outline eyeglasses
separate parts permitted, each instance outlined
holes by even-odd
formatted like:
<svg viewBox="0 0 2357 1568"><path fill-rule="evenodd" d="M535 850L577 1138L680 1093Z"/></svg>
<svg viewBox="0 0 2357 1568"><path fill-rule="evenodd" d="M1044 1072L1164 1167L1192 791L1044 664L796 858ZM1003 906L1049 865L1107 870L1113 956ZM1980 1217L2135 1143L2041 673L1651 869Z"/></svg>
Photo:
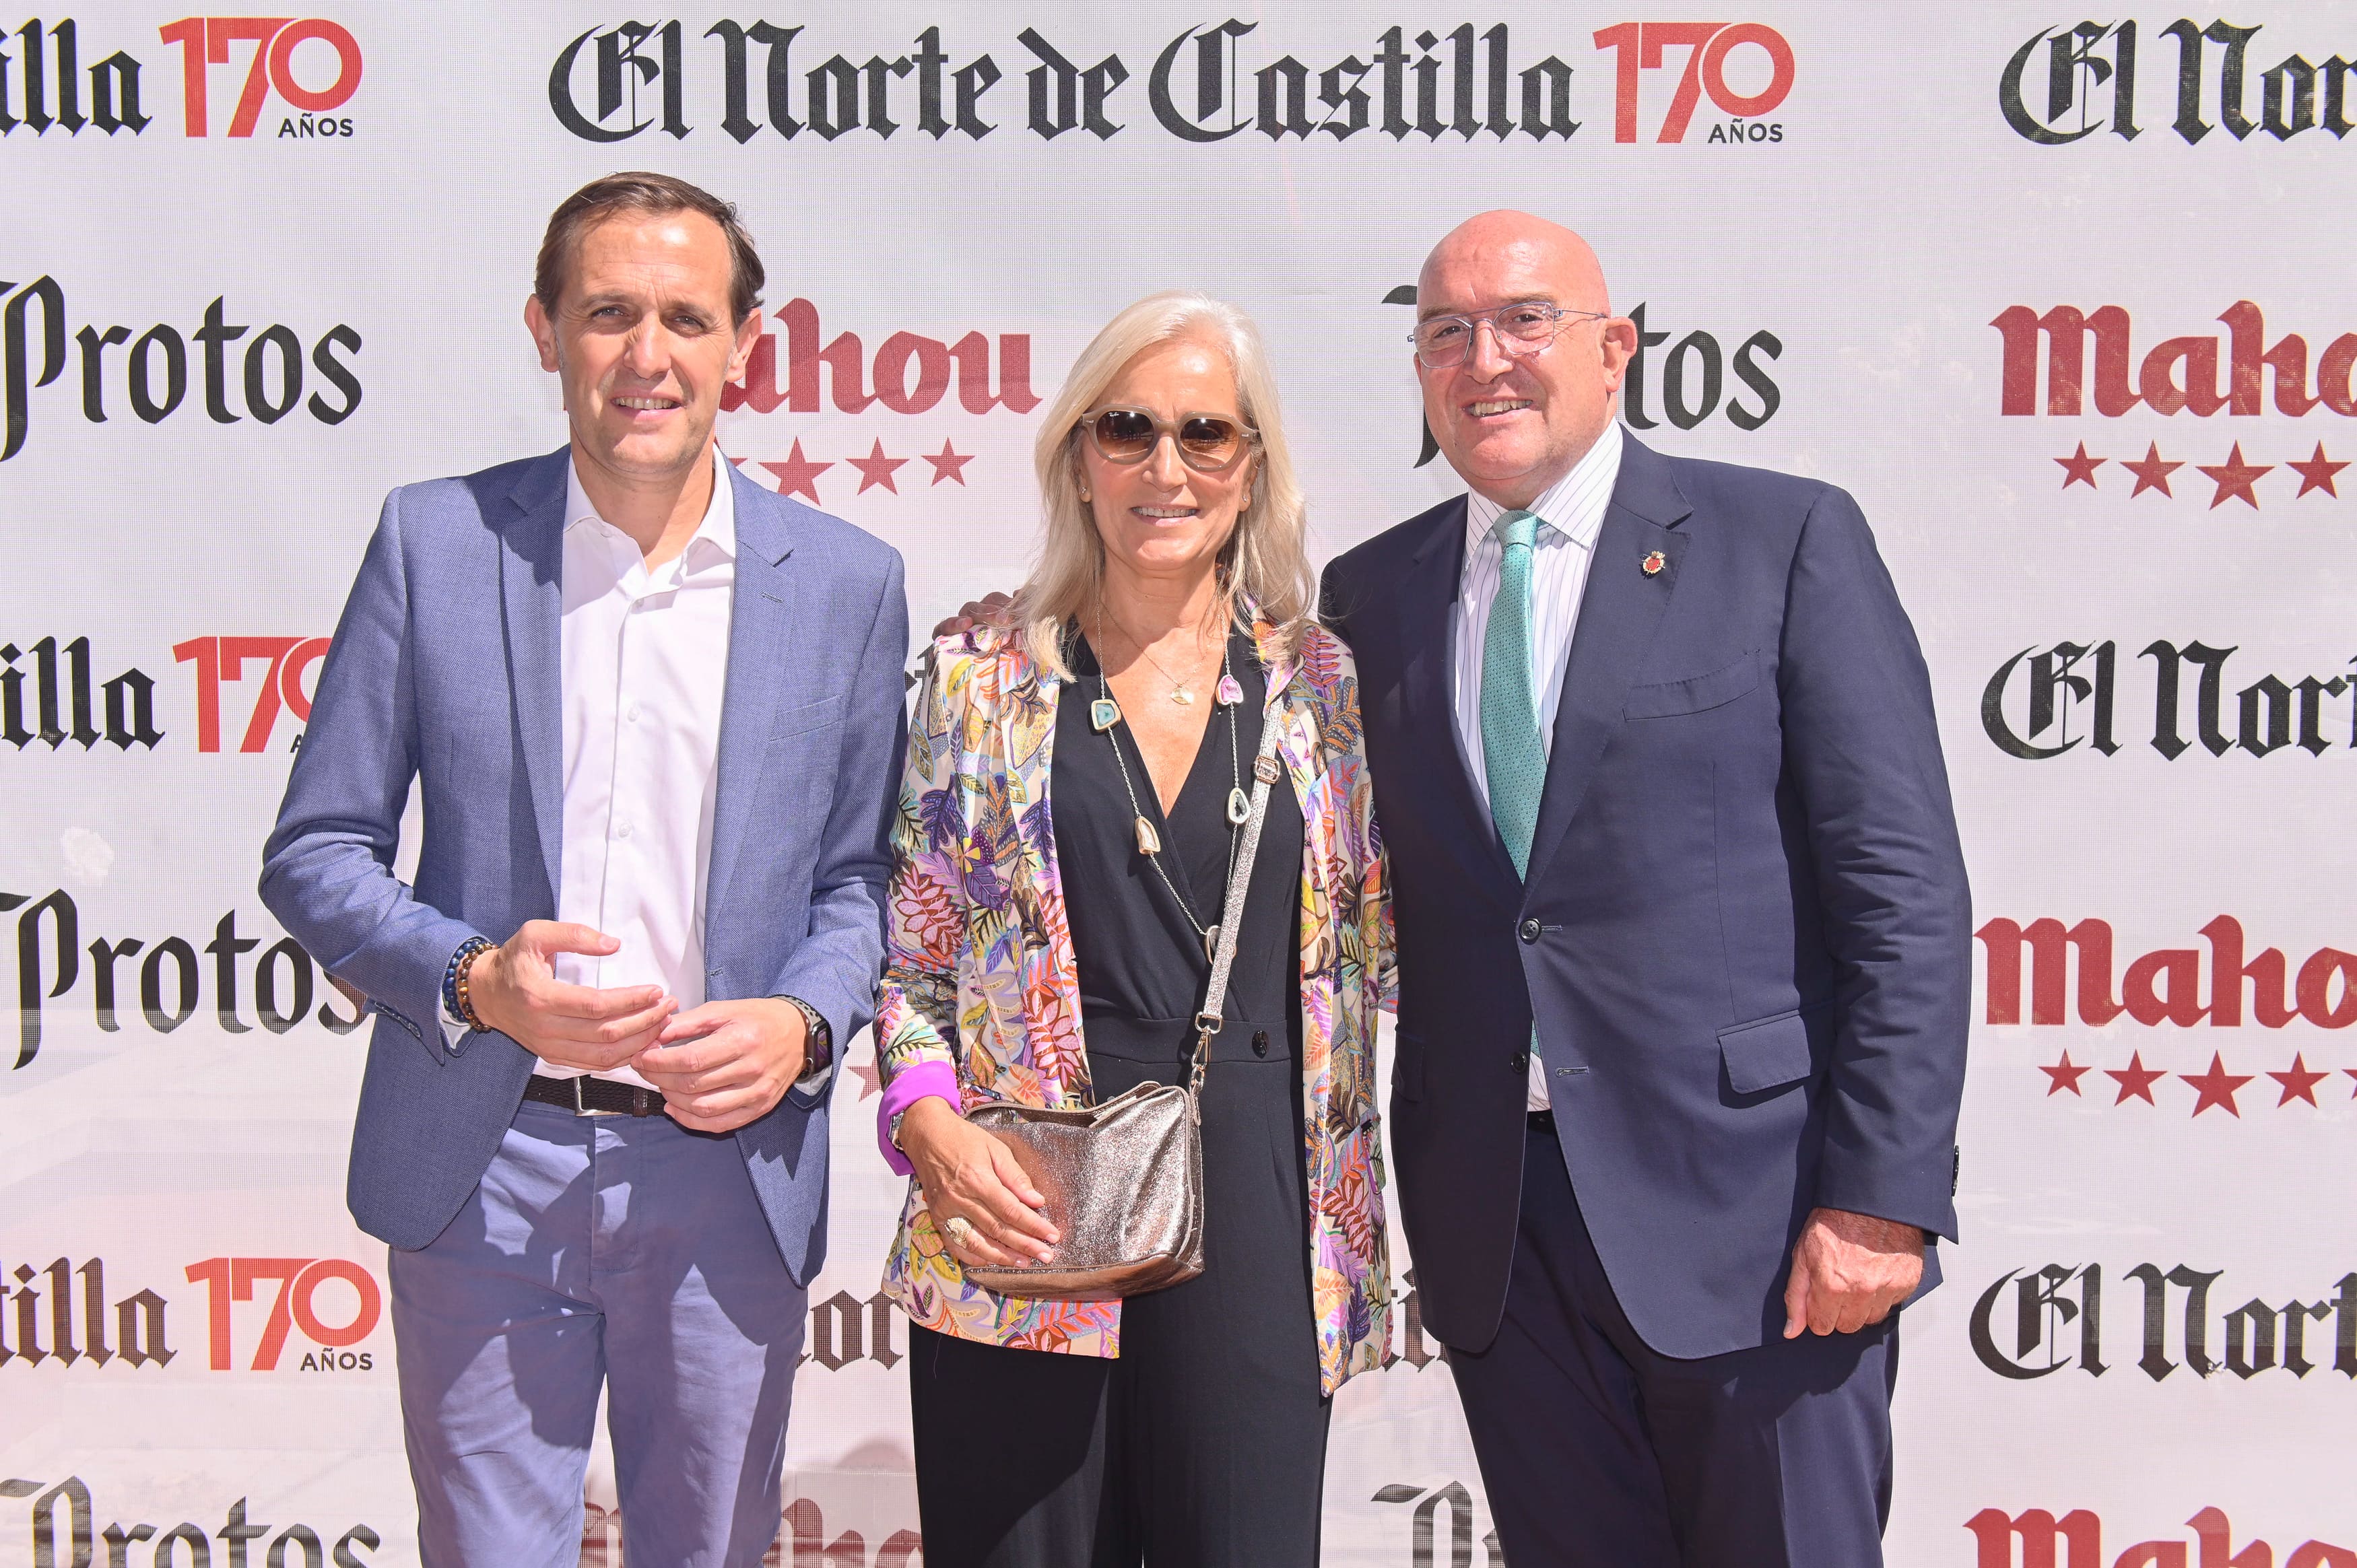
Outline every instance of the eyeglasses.
<svg viewBox="0 0 2357 1568"><path fill-rule="evenodd" d="M1462 363L1471 351L1479 324L1491 324L1501 352L1523 358L1540 352L1573 319L1609 319L1606 313L1569 310L1542 302L1522 302L1486 311L1429 317L1420 322L1409 336L1418 361L1427 368L1448 368Z"/></svg>
<svg viewBox="0 0 2357 1568"><path fill-rule="evenodd" d="M1080 424L1101 457L1113 464L1134 465L1147 460L1166 435L1173 439L1178 456L1187 467L1200 472L1224 471L1261 440L1258 433L1226 416L1201 413L1183 414L1174 426L1142 410L1113 407L1084 416Z"/></svg>

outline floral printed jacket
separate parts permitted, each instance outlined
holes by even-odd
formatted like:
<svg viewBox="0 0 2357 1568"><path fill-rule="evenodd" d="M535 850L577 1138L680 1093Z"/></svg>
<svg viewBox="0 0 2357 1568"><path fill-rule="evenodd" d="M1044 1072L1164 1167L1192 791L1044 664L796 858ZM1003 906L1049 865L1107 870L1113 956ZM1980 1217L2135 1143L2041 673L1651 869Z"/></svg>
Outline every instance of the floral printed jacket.
<svg viewBox="0 0 2357 1568"><path fill-rule="evenodd" d="M889 1116L919 1081L954 1082L965 1109L995 1100L1043 1108L1090 1103L1077 973L1050 824L1049 785L1060 679L1026 654L1019 635L984 627L936 643L913 716L896 825L888 960L876 1028ZM1377 1368L1389 1346L1389 1287L1374 1072L1376 1013L1394 1000L1393 923L1386 863L1374 817L1351 654L1324 628L1309 628L1297 660L1284 659L1265 621L1254 630L1268 670L1269 721L1283 725L1278 748L1306 821L1299 930L1312 1292L1323 1386L1329 1393L1354 1372ZM942 1245L913 1180L888 1264L885 1287L915 1321L936 1331L1002 1346L1110 1357L1119 1354L1120 1302L1025 1301L970 1284Z"/></svg>

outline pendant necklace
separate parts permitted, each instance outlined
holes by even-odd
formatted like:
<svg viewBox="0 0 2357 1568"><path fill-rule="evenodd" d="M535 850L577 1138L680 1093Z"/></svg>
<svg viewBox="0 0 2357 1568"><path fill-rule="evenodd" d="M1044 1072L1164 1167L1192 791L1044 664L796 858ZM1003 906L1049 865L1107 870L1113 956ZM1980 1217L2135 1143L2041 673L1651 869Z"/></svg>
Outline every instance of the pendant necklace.
<svg viewBox="0 0 2357 1568"><path fill-rule="evenodd" d="M1112 618L1100 597L1097 605L1100 626L1110 624L1134 644L1147 661L1171 686L1167 695L1169 701L1182 706L1192 704L1197 700L1189 680L1174 676L1162 665L1146 645L1125 627ZM1222 662L1222 674L1217 699L1223 703L1240 700L1228 694L1235 683L1228 671L1227 657L1223 649Z"/></svg>
<svg viewBox="0 0 2357 1568"><path fill-rule="evenodd" d="M1207 959L1215 958L1221 929L1219 922L1207 925L1199 919L1162 864L1162 846L1158 833L1142 809L1114 727L1123 722L1119 707L1112 697L1102 661L1098 660L1099 697L1092 704L1091 727L1108 736L1133 812L1134 832L1138 852L1148 859L1189 925L1201 940ZM1237 829L1250 817L1250 802L1241 787L1240 752L1236 712L1242 702L1242 690L1232 672L1229 650L1223 647L1218 701L1227 711L1232 784L1223 812L1230 825L1229 875L1232 878L1237 847ZM1174 692L1173 701L1192 702L1191 693L1182 699Z"/></svg>

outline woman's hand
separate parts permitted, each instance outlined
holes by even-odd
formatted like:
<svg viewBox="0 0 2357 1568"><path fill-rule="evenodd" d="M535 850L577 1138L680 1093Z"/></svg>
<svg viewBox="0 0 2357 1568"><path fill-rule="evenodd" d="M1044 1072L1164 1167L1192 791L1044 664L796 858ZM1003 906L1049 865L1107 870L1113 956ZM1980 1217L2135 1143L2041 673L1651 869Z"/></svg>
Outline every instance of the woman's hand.
<svg viewBox="0 0 2357 1568"><path fill-rule="evenodd" d="M964 1265L1005 1266L1050 1260L1060 1232L1043 1214L1046 1198L1030 1185L1006 1143L967 1121L944 1099L930 1097L917 1101L902 1114L896 1142L913 1166L944 1246ZM963 1218L972 1229L964 1241L951 1237L949 1221Z"/></svg>
<svg viewBox="0 0 2357 1568"><path fill-rule="evenodd" d="M1004 592L991 592L977 601L968 601L956 614L945 618L935 627L932 635L937 639L964 632L978 625L985 625L1004 631L1014 625L1013 600Z"/></svg>

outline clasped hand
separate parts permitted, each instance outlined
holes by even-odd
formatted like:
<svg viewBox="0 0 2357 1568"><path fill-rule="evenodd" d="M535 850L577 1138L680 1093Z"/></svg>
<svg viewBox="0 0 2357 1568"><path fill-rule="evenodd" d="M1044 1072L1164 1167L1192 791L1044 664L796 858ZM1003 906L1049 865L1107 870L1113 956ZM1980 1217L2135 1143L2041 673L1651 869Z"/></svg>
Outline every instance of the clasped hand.
<svg viewBox="0 0 2357 1568"><path fill-rule="evenodd" d="M599 1072L630 1066L664 1096L666 1113L684 1128L716 1133L731 1132L769 1112L800 1076L807 1057L807 1022L793 1004L768 997L716 1001L685 1011L660 985L592 988L556 980L554 958L561 952L607 957L619 950L619 940L580 924L533 919L526 923L504 944L478 958L468 977L469 996L479 1018L551 1065Z"/></svg>
<svg viewBox="0 0 2357 1568"><path fill-rule="evenodd" d="M1060 1233L1043 1213L1046 1200L1026 1177L1009 1147L996 1136L965 1120L946 1100L930 1096L912 1104L901 1115L897 1144L909 1160L943 1245L961 1264L1005 1267L1030 1261L1049 1262ZM972 1229L964 1239L952 1235L951 1220L963 1218Z"/></svg>

